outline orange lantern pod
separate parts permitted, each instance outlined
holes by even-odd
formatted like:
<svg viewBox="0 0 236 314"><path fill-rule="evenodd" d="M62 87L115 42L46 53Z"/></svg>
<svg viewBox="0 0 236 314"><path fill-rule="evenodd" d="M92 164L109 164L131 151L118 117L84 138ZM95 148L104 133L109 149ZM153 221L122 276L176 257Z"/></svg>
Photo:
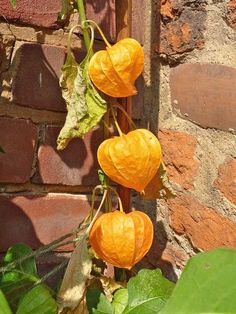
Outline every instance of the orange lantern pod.
<svg viewBox="0 0 236 314"><path fill-rule="evenodd" d="M99 90L108 95L114 97L128 97L137 94L137 91L134 85L134 82L143 70L144 64L144 53L140 44L135 40L131 38L126 38L121 40L112 46L107 47L106 50L100 50L93 55L90 61L88 70L91 79L94 84Z"/></svg>
<svg viewBox="0 0 236 314"><path fill-rule="evenodd" d="M149 217L145 213L138 211L131 212L127 214L116 210L116 211L104 214L96 220L91 229L89 236L90 244L99 257L108 263L120 268L130 269L146 255L152 245L153 237L153 225Z"/></svg>
<svg viewBox="0 0 236 314"><path fill-rule="evenodd" d="M161 147L159 142L155 135L146 129L137 129L126 134L122 134L106 140L101 143L97 152L98 161L104 173L114 181L126 187L131 188L139 192L143 192L144 189L154 176L161 162Z"/></svg>

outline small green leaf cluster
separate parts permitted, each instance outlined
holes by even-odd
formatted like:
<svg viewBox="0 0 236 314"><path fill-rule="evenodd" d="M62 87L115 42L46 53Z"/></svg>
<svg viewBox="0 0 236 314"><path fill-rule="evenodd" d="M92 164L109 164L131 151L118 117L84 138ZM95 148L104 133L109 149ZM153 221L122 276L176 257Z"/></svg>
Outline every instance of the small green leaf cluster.
<svg viewBox="0 0 236 314"><path fill-rule="evenodd" d="M24 259L25 256L29 256L32 251L32 249L26 245L20 243L9 248L5 256L4 256L0 274L0 314L14 314L12 313L20 314L57 314L57 304L53 296L53 292L50 288L43 284L39 283L40 279L37 273L36 265L34 257Z"/></svg>
<svg viewBox="0 0 236 314"><path fill-rule="evenodd" d="M88 313L99 314L187 314L219 313L224 314L228 313L232 314L236 314L236 300L235 296L236 288L236 250L232 249L223 248L204 253L200 253L190 259L176 285L164 278L159 270L142 270L134 277L130 279L126 289L121 289L116 291L111 303L104 294L97 295L97 305L93 305L93 309ZM87 296L87 302L90 302L92 296Z"/></svg>

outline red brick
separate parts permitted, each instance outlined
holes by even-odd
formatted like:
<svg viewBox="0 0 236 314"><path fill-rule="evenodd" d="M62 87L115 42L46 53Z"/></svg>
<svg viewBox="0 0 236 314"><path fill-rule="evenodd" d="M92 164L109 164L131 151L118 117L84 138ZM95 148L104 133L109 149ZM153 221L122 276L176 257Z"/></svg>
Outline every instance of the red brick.
<svg viewBox="0 0 236 314"><path fill-rule="evenodd" d="M21 24L27 24L40 27L51 28L58 28L62 26L65 22L59 21L58 16L61 11L61 0L31 0L30 6L28 0L17 0L17 5L15 10L10 4L10 0L1 0L0 12L0 16L4 16L8 21L12 21ZM95 1L87 1L86 8L87 14L87 18L94 21L98 23L110 41L111 40L115 40L116 33L115 22L115 0L97 0Z"/></svg>
<svg viewBox="0 0 236 314"><path fill-rule="evenodd" d="M236 223L224 217L215 210L204 205L194 198L190 196L185 196L183 195L169 201L169 206L171 222L171 226L176 233L187 236L195 247L202 250L210 250L219 247L236 247Z"/></svg>
<svg viewBox="0 0 236 314"><path fill-rule="evenodd" d="M105 34L108 39L108 40L115 41L116 37L116 29L115 8L115 1L113 0L93 0L91 1L86 1L86 14L88 19L93 20L99 25Z"/></svg>
<svg viewBox="0 0 236 314"><path fill-rule="evenodd" d="M227 199L235 205L236 205L236 158L229 158L219 167L218 177L215 181L214 184L223 194Z"/></svg>
<svg viewBox="0 0 236 314"><path fill-rule="evenodd" d="M193 189L194 185L194 180L197 174L198 170L198 162L195 156L196 149L197 145L197 141L195 137L189 134L183 132L179 132L170 130L161 130L158 135L162 146L163 155L163 159L167 168L167 172L170 180L180 185L185 189Z"/></svg>
<svg viewBox="0 0 236 314"><path fill-rule="evenodd" d="M2 117L0 119L0 144L4 149L6 153L0 155L0 182L17 183L23 183L28 181L31 175L31 171L34 155L34 151L37 138L37 127L28 120L18 119L14 119Z"/></svg>
<svg viewBox="0 0 236 314"><path fill-rule="evenodd" d="M235 106L236 90L233 83L236 79L236 69L222 65L212 64L183 64L171 70L170 81L171 95L172 105L181 112L182 115L203 127L208 127L226 130L231 128L236 130L236 111Z"/></svg>
<svg viewBox="0 0 236 314"><path fill-rule="evenodd" d="M142 24L144 23L145 2L145 0L136 0L135 3L136 4L132 6L132 38L134 38L142 44L144 44L144 36L145 26ZM144 26L142 27L141 27L142 25Z"/></svg>
<svg viewBox="0 0 236 314"><path fill-rule="evenodd" d="M202 49L204 45L204 34L206 15L205 5L206 1L202 0L192 1L187 1L161 0L161 7L157 6L160 11L161 20L160 25L160 35L158 31L156 36L160 36L160 43L158 39L156 50L171 62L183 57L183 53L188 52L196 48Z"/></svg>
<svg viewBox="0 0 236 314"><path fill-rule="evenodd" d="M17 0L17 4L14 10L11 5L9 0L1 0L0 13L6 20L15 22L20 23L34 25L41 27L51 28L59 27L58 19L58 15L61 10L61 0L31 0L29 5L29 0Z"/></svg>
<svg viewBox="0 0 236 314"><path fill-rule="evenodd" d="M189 257L183 248L182 248L178 245L173 243L167 242L164 246L160 245L160 241L155 239L152 246L150 250L143 260L142 263L142 267L147 268L155 268L160 267L160 265L168 264L168 263L174 266L174 265L180 268L183 268L189 258Z"/></svg>
<svg viewBox="0 0 236 314"><path fill-rule="evenodd" d="M19 64L13 82L13 93L14 101L19 105L40 109L44 109L58 111L66 111L65 103L61 95L61 91L59 85L59 79L61 66L63 65L65 58L65 49L63 48L53 46L27 43L22 45L19 52Z"/></svg>
<svg viewBox="0 0 236 314"><path fill-rule="evenodd" d="M85 135L84 139L73 139L65 150L61 151L57 151L56 144L57 137L60 131L61 127L47 126L45 132L45 139L39 148L38 157L37 172L33 181L38 183L72 185L93 185L98 184L97 173L97 169L99 168L96 156L97 149L103 138L103 133L100 129L96 129Z"/></svg>
<svg viewBox="0 0 236 314"><path fill-rule="evenodd" d="M43 244L46 244L69 232L77 227L82 220L87 214L90 206L86 196L63 194L43 194L37 195L28 194L24 195L0 195L0 214L1 218L0 239L0 251L4 251L10 246L19 242L23 242L29 245L33 248L37 248Z"/></svg>
<svg viewBox="0 0 236 314"><path fill-rule="evenodd" d="M234 0L229 0L227 3L227 9L226 18L229 25L234 29L236 29L236 1Z"/></svg>

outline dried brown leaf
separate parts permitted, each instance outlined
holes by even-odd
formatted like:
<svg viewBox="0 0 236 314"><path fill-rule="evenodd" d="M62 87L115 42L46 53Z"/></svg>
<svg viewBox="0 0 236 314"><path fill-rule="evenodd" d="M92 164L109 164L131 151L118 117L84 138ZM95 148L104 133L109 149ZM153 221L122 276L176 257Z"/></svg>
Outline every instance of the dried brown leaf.
<svg viewBox="0 0 236 314"><path fill-rule="evenodd" d="M92 261L91 256L88 249L87 236L88 235L84 235L82 239L73 252L67 268L65 273L59 293L60 303L60 309L59 313L61 313L65 307L69 309L75 310L80 304L83 299L87 285L89 280L92 267Z"/></svg>

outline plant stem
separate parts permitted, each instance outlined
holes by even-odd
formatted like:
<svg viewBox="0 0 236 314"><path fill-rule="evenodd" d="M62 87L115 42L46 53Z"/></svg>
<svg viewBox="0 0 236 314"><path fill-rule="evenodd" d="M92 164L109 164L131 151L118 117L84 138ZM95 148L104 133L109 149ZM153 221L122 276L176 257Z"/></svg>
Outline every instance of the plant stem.
<svg viewBox="0 0 236 314"><path fill-rule="evenodd" d="M87 51L88 51L90 46L90 37L89 33L88 28L86 28L87 23L86 22L86 16L84 4L84 0L77 0L78 10L79 11L80 23L81 25L85 25L84 29L83 27L83 31L84 43Z"/></svg>
<svg viewBox="0 0 236 314"><path fill-rule="evenodd" d="M123 134L120 128L117 120L113 109L111 105L110 109L112 114L113 120L117 129L117 130L119 134L119 136L123 136L121 135Z"/></svg>

